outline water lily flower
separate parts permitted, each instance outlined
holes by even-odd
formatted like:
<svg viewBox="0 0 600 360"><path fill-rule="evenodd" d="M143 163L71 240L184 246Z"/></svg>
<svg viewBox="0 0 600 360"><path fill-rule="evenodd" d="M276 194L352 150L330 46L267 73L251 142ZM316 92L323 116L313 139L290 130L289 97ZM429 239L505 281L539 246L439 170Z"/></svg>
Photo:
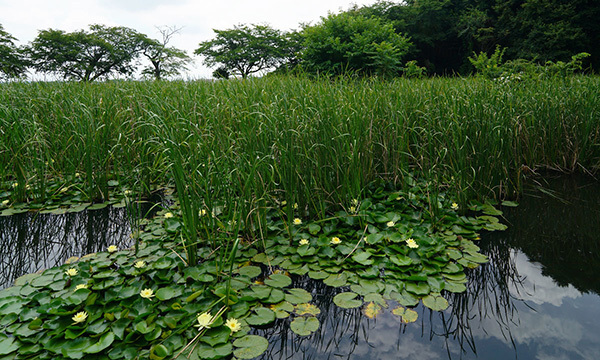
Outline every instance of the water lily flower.
<svg viewBox="0 0 600 360"><path fill-rule="evenodd" d="M124 193L124 195L127 196L132 194L132 191L128 189L129 190L125 190Z"/></svg>
<svg viewBox="0 0 600 360"><path fill-rule="evenodd" d="M299 245L307 245L309 244L309 240L307 239L301 239L299 243L301 244Z"/></svg>
<svg viewBox="0 0 600 360"><path fill-rule="evenodd" d="M153 290L148 288L147 289L143 289L140 293L140 296L143 298L151 299L154 295Z"/></svg>
<svg viewBox="0 0 600 360"><path fill-rule="evenodd" d="M453 202L451 205L451 209L455 211L459 209L459 205L457 203Z"/></svg>
<svg viewBox="0 0 600 360"><path fill-rule="evenodd" d="M300 225L302 224L302 220L298 218L294 218L293 223L295 225Z"/></svg>
<svg viewBox="0 0 600 360"><path fill-rule="evenodd" d="M3 201L2 200L2 205L5 206L7 206L9 204L9 200L8 199Z"/></svg>
<svg viewBox="0 0 600 360"><path fill-rule="evenodd" d="M85 321L88 315L87 312L83 311L81 312L79 312L72 317L72 320L76 323L80 323Z"/></svg>
<svg viewBox="0 0 600 360"><path fill-rule="evenodd" d="M14 188L18 187L19 183L17 182L16 182L12 184L13 189Z"/></svg>
<svg viewBox="0 0 600 360"><path fill-rule="evenodd" d="M74 276L78 274L78 270L75 268L69 268L69 269L65 271L65 274L69 276Z"/></svg>
<svg viewBox="0 0 600 360"><path fill-rule="evenodd" d="M75 177L80 177L80 173L78 172L76 172L75 175Z"/></svg>
<svg viewBox="0 0 600 360"><path fill-rule="evenodd" d="M199 216L202 217L206 215L207 213L206 209L202 209L200 210L199 211Z"/></svg>
<svg viewBox="0 0 600 360"><path fill-rule="evenodd" d="M76 286L74 291L76 291L80 289L86 289L90 286L86 284L79 284Z"/></svg>
<svg viewBox="0 0 600 360"><path fill-rule="evenodd" d="M292 209L298 209L298 204L296 203L294 203L292 207L294 208Z"/></svg>
<svg viewBox="0 0 600 360"><path fill-rule="evenodd" d="M330 240L330 244L335 245L340 244L341 242L340 238L338 237L334 237Z"/></svg>
<svg viewBox="0 0 600 360"><path fill-rule="evenodd" d="M233 318L229 319L228 318L225 324L229 329L230 327L231 332L236 332L240 330L241 329L241 325L237 319Z"/></svg>
<svg viewBox="0 0 600 360"><path fill-rule="evenodd" d="M409 248L418 248L419 246L415 241L414 239L410 238L406 240L406 242Z"/></svg>
<svg viewBox="0 0 600 360"><path fill-rule="evenodd" d="M145 261L141 260L140 260L136 262L135 262L133 266L138 269L145 267L146 265Z"/></svg>
<svg viewBox="0 0 600 360"><path fill-rule="evenodd" d="M168 212L164 214L164 217L167 218L173 218L173 214L170 212Z"/></svg>
<svg viewBox="0 0 600 360"><path fill-rule="evenodd" d="M357 206L358 204L358 199L352 199L352 204L353 206Z"/></svg>
<svg viewBox="0 0 600 360"><path fill-rule="evenodd" d="M114 245L109 245L111 246L108 246L107 250L109 253L113 253L117 251L118 249L118 247Z"/></svg>
<svg viewBox="0 0 600 360"><path fill-rule="evenodd" d="M213 318L209 313L205 312L197 317L197 320L199 324L200 329L209 327L212 323Z"/></svg>
<svg viewBox="0 0 600 360"><path fill-rule="evenodd" d="M351 206L349 209L350 214L351 213L355 213L356 212L356 208L355 206Z"/></svg>
<svg viewBox="0 0 600 360"><path fill-rule="evenodd" d="M394 221L390 221L385 224L389 227L391 227L395 226L395 222Z"/></svg>

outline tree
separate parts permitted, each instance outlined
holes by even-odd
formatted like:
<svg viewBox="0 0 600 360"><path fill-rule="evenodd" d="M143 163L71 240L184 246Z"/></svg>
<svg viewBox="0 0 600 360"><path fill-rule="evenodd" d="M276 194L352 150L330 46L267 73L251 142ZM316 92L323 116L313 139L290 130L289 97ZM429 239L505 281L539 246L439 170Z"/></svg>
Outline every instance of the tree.
<svg viewBox="0 0 600 360"><path fill-rule="evenodd" d="M3 29L3 27L0 23L0 79L7 78L19 78L26 72L27 66L21 50L14 43L15 38Z"/></svg>
<svg viewBox="0 0 600 360"><path fill-rule="evenodd" d="M93 81L97 79L108 78L114 75L129 75L135 70L134 62L143 44L143 38L141 34L132 29L125 27L109 27L101 25L91 25L89 33L82 30L70 33L59 30L50 29L41 31L31 44L29 52L32 65L38 71L48 73L56 73L62 75L66 79L85 81Z"/></svg>
<svg viewBox="0 0 600 360"><path fill-rule="evenodd" d="M339 74L349 71L367 74L396 75L401 71L401 61L408 52L411 45L408 38L395 32L393 25L380 18L368 17L352 12L345 12L338 14L331 14L321 19L321 23L313 26L306 26L303 30L305 40L302 55L304 68L308 71L318 73Z"/></svg>
<svg viewBox="0 0 600 360"><path fill-rule="evenodd" d="M254 73L273 69L284 62L288 55L287 42L285 36L281 31L274 29L267 25L237 25L233 29L221 30L212 29L216 35L214 39L200 43L194 54L204 56L204 64L210 67L216 66L232 75L239 75L245 78Z"/></svg>
<svg viewBox="0 0 600 360"><path fill-rule="evenodd" d="M179 75L182 71L187 70L187 64L192 60L185 51L172 47L167 47L173 35L177 34L182 29L174 27L157 28L162 37L161 41L148 38L144 36L141 54L149 60L151 64L142 70L142 74L150 76L156 80L160 80L167 77Z"/></svg>

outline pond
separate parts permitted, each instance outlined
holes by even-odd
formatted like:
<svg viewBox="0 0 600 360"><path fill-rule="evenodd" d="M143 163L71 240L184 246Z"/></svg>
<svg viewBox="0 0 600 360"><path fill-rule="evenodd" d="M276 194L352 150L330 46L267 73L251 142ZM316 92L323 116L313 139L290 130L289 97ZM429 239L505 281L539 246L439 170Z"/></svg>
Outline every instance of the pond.
<svg viewBox="0 0 600 360"><path fill-rule="evenodd" d="M330 287L306 277L294 277L292 287L303 288L312 293L314 303L320 310L318 331L308 336L299 337L289 329L290 319L277 320L275 324L253 331L269 339L269 347L260 359L431 359L435 358L464 359L596 359L600 351L600 276L600 188L597 182L581 176L563 176L556 178L546 178L530 185L517 208L504 207L504 222L510 226L507 231L481 234L480 249L491 259L488 263L468 272L467 292L461 293L444 293L451 306L443 312L434 312L420 305L414 309L418 314L418 322L405 324L391 311L398 305L393 303L374 319L367 318L361 309L341 309L332 303L332 297L348 289ZM0 288L7 287L20 275L63 263L70 257L106 249L113 244L122 248L131 245L129 218L123 209L107 208L100 210L61 215L23 214L0 218Z"/></svg>
<svg viewBox="0 0 600 360"><path fill-rule="evenodd" d="M323 312L318 316L322 327L310 337L299 337L292 333L285 322L261 331L269 340L270 347L261 359L506 359L597 359L600 352L600 276L600 187L596 181L577 176L563 177L545 180L529 187L517 208L504 208L504 222L509 225L508 231L482 234L481 251L490 257L490 262L470 271L467 292L459 294L446 294L451 306L444 312L434 312L420 305L415 310L420 314L417 323L403 324L391 311L397 304L393 304L375 319L368 319L359 309L347 310L331 305L331 298L340 291L309 280L301 280L293 286L302 287L313 292L315 303Z"/></svg>

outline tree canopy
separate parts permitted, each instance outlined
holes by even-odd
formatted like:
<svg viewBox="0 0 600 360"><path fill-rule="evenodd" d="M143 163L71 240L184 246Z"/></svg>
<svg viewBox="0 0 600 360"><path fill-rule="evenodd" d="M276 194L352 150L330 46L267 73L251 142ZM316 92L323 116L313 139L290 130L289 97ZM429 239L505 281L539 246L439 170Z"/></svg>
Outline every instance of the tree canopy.
<svg viewBox="0 0 600 360"><path fill-rule="evenodd" d="M369 74L392 75L397 75L402 67L401 61L409 51L410 43L408 38L395 32L392 24L376 17L367 17L359 14L348 12L337 14L330 14L326 17L322 18L319 24L312 26L306 26L303 31L304 39L304 46L301 57L305 69L311 72L334 74L339 74L349 71Z"/></svg>
<svg viewBox="0 0 600 360"><path fill-rule="evenodd" d="M2 25L0 23L0 79L5 78L17 78L22 76L26 72L27 66L26 62L22 53L22 50L17 47L14 42L16 40L12 35L5 31Z"/></svg>
<svg viewBox="0 0 600 360"><path fill-rule="evenodd" d="M168 46L172 36L178 33L180 29L173 27L158 28L162 38L161 40L151 39L145 36L142 36L141 54L149 60L150 64L142 70L142 74L149 76L157 80L172 76L179 75L182 71L187 69L187 64L192 60L184 51L177 48Z"/></svg>
<svg viewBox="0 0 600 360"><path fill-rule="evenodd" d="M214 39L200 43L194 54L204 56L204 64L210 67L218 67L221 73L225 71L230 74L239 75L244 78L252 74L267 70L271 70L282 64L289 56L288 49L290 45L285 36L282 32L267 25L237 25L233 29L221 30L213 30L216 35Z"/></svg>
<svg viewBox="0 0 600 360"><path fill-rule="evenodd" d="M59 30L50 29L41 31L31 44L29 52L33 68L40 72L61 74L66 79L90 81L115 75L129 75L135 70L134 61L143 44L143 39L140 33L127 27L109 27L102 25L90 25L90 31L82 30L70 33Z"/></svg>

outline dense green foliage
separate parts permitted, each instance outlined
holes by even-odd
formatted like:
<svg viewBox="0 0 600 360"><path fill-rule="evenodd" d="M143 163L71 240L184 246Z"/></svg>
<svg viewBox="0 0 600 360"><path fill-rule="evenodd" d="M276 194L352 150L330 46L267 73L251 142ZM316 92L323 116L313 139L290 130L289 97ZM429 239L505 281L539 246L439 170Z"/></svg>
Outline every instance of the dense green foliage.
<svg viewBox="0 0 600 360"><path fill-rule="evenodd" d="M50 29L41 31L31 45L30 56L34 69L43 73L58 73L65 79L91 81L101 78L107 78L115 74L127 75L132 73L134 69L133 63L142 45L140 34L132 29L124 27L109 27L101 25L92 25L88 32L82 30L77 32L67 33L63 31Z"/></svg>
<svg viewBox="0 0 600 360"><path fill-rule="evenodd" d="M11 35L5 31L0 23L0 80L4 78L17 78L22 76L26 70L26 64L20 49L16 46L14 42L16 39Z"/></svg>
<svg viewBox="0 0 600 360"><path fill-rule="evenodd" d="M450 188L458 199L487 196L510 197L517 195L525 170L546 167L568 170L586 169L596 171L600 157L598 150L600 95L598 78L576 77L506 81L478 79L447 79L376 81L366 79L333 81L292 77L275 77L249 81L148 83L116 82L101 84L3 84L0 90L0 182L5 189L18 182L17 200L44 201L49 197L47 179L66 179L78 172L85 179L83 189L87 199L109 199L108 181L139 186L145 192L169 182L171 160L177 153L169 150L174 143L183 155L182 168L194 185L195 196L208 203L223 198L243 198L237 211L243 218L266 196L281 195L289 202L309 206L311 213L322 213L322 208L358 197L365 185L376 179L383 179L402 184L405 172L415 172Z"/></svg>
<svg viewBox="0 0 600 360"><path fill-rule="evenodd" d="M487 0L483 1L463 0L410 0L402 2L380 1L374 5L350 10L368 16L375 16L393 22L397 32L408 35L415 46L414 57L420 65L426 66L430 72L440 74L451 74L457 72L467 73L470 69L467 58L474 53L485 52L491 54L498 45L507 49L506 60L525 59L543 63L547 61L568 61L571 55L583 52L591 53L590 63L595 69L600 63L600 27L597 20L600 15L600 8L596 2L585 0L570 1L564 0Z"/></svg>
<svg viewBox="0 0 600 360"><path fill-rule="evenodd" d="M173 35L177 34L181 30L173 27L164 27L158 29L162 36L161 40L150 39L144 35L139 35L141 38L141 54L150 61L150 65L146 67L142 70L142 74L158 80L164 79L173 76L178 75L185 70L187 65L192 59L182 50L168 45Z"/></svg>
<svg viewBox="0 0 600 360"><path fill-rule="evenodd" d="M205 64L210 67L217 66L227 74L239 75L245 78L249 75L259 72L273 69L286 62L289 52L288 48L290 45L282 32L267 25L240 25L228 30L214 30L216 35L214 39L202 42L196 50L195 54L203 56Z"/></svg>
<svg viewBox="0 0 600 360"><path fill-rule="evenodd" d="M387 23L378 18L347 13L331 14L321 20L319 24L306 27L303 31L304 43L301 52L302 66L310 72L336 75L351 72L365 74L378 74L384 76L397 76L402 68L402 61L409 49L410 44L407 38L395 32L391 23Z"/></svg>

